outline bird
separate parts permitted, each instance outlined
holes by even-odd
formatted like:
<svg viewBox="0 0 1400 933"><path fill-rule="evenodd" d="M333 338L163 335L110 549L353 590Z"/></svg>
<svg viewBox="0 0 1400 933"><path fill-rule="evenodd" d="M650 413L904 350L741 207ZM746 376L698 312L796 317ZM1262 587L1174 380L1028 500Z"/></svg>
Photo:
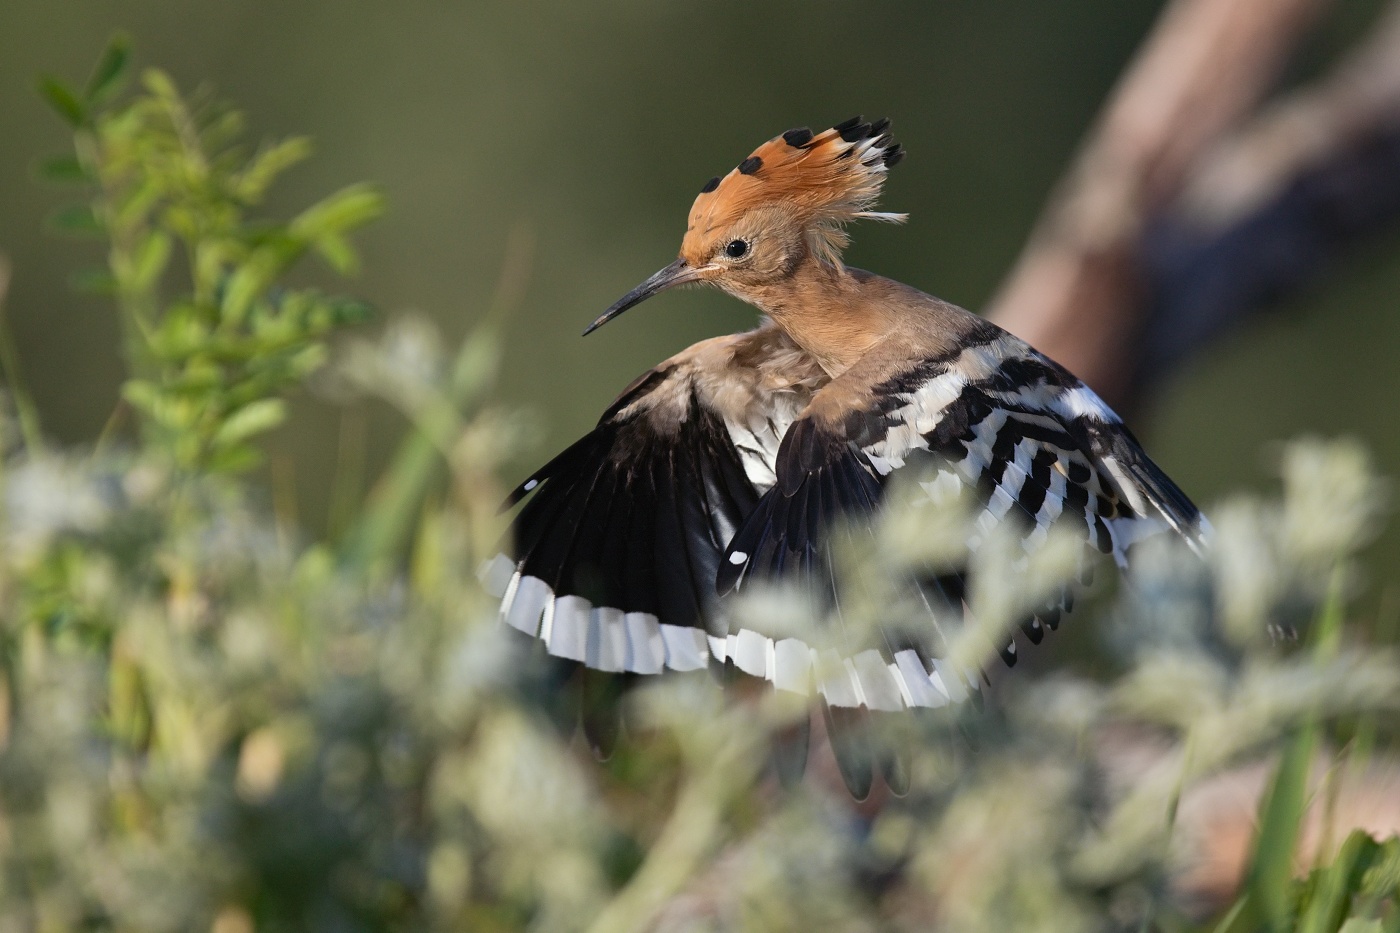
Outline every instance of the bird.
<svg viewBox="0 0 1400 933"><path fill-rule="evenodd" d="M820 132L798 127L766 141L728 173L704 183L690 210L678 256L596 317L585 335L663 291L685 285L712 286L758 309L761 322L753 330L701 340L645 372L622 391L593 429L526 478L511 494L513 552L487 568L505 624L580 667L624 677L721 667L786 690L819 694L834 747L841 731L859 730L860 715L949 706L978 689L977 676L948 667L941 618L966 610L967 565L916 581L931 613L926 631L889 633L874 645L842 643L841 632L758 632L728 620L724 600L760 580L799 578L832 589L831 535L840 522L872 520L893 480L918 468L935 477L925 487L973 496L976 518L965 550L969 559L994 528L1015 526L1028 552L1053 528L1068 529L1090 555L1105 554L1124 565L1133 543L1156 534L1177 534L1198 550L1205 525L1197 507L1148 456L1118 415L1072 373L986 319L910 286L843 263L849 224L864 220L901 223L907 215L876 210L888 172L906 156L887 121L854 117ZM1073 601L1068 590L1024 620L1021 637L1038 644ZM870 791L872 764L837 748L843 777L858 800ZM1016 661L1014 637L1000 653L1008 665Z"/></svg>

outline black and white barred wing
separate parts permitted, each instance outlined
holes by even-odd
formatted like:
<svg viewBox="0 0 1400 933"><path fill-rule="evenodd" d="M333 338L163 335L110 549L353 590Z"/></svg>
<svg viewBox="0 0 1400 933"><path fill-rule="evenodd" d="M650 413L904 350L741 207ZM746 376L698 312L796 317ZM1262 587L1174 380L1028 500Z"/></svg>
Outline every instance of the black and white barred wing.
<svg viewBox="0 0 1400 933"><path fill-rule="evenodd" d="M974 550L995 525L1011 519L1027 526L1023 547L1029 552L1044 543L1052 526L1059 524L1079 534L1089 546L1125 566L1131 545L1152 534L1174 529L1194 547L1199 545L1202 518L1193 503L1148 457L1118 416L1090 389L1065 370L1007 334L985 345L968 347L952 360L927 363L885 384L876 393L884 426L883 435L863 448L878 471L886 474L903 466L910 457L927 450L946 482L975 490L985 499L970 546Z"/></svg>
<svg viewBox="0 0 1400 933"><path fill-rule="evenodd" d="M655 674L665 669L694 670L710 664L712 639L723 643L725 631L712 631L715 575L726 544L754 508L771 470L779 439L801 402L774 395L771 410L752 405L738 421L705 401L705 371L682 362L661 367L643 376L618 399L593 430L517 487L511 501L529 498L513 523L515 558L499 557L487 570L488 584L502 594L501 616L508 625L543 641L549 653L603 671Z"/></svg>
<svg viewBox="0 0 1400 933"><path fill-rule="evenodd" d="M912 472L933 499L970 497L975 506L971 535L964 543L969 560L998 529L1015 531L1027 556L1048 542L1052 529L1063 529L1082 540L1084 571L1102 554L1124 563L1134 542L1172 529L1197 543L1201 518L1189 499L1150 461L1116 415L1088 387L1017 340L1003 333L947 359L921 363L872 388L873 404L860 416L834 420L805 418L792 425L778 455L776 485L765 494L728 549L718 578L723 592L741 587L750 579L801 575L820 578L830 558L829 534L851 534L874 511L891 476ZM729 657L744 671L793 689L811 677L814 664L827 671L819 688L829 705L885 710L943 705L963 698L977 675L950 670L945 662L946 624L957 624L966 610L967 564L933 569L913 582L929 613L925 632L884 632L874 645L851 639L841 625L838 595L833 629L802 640L742 630L728 638ZM1024 620L1021 630L1036 644L1073 599L1069 588ZM1001 653L1008 665L1016 659L1014 640ZM823 655L834 653L840 664L821 663Z"/></svg>

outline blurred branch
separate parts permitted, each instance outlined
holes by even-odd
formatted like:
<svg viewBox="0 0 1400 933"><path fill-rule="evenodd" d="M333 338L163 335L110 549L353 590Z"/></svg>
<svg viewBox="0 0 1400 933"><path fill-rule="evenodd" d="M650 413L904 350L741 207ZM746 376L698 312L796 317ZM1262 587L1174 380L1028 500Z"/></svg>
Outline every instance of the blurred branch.
<svg viewBox="0 0 1400 933"><path fill-rule="evenodd" d="M1268 107L1258 118L1226 137L1202 159L1175 205L1149 226L1143 245L1150 306L1134 381L1139 386L1170 370L1193 350L1248 315L1295 290L1361 239L1382 230L1400 214L1400 2L1390 6L1371 35L1326 78Z"/></svg>
<svg viewBox="0 0 1400 933"><path fill-rule="evenodd" d="M1176 0L1168 6L1145 45L1113 93L1106 108L989 311L991 318L1069 367L1116 404L1128 397L1143 318L1144 283L1140 270L1142 236L1150 217L1178 195L1197 160L1259 102L1291 51L1324 6L1326 0Z"/></svg>
<svg viewBox="0 0 1400 933"><path fill-rule="evenodd" d="M1400 122L1400 2L1388 7L1370 36L1323 79L1266 107L1253 122L1226 136L1203 157L1198 168L1187 178L1176 211L1203 227L1221 230L1262 208L1299 175L1324 164L1376 133L1377 128Z"/></svg>

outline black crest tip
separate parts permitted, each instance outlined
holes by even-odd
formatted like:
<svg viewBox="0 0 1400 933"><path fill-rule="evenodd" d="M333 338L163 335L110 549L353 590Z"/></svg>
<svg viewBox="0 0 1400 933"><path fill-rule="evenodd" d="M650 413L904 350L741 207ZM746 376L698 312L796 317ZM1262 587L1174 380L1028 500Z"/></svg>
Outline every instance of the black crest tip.
<svg viewBox="0 0 1400 933"><path fill-rule="evenodd" d="M841 132L841 137L844 142L852 143L867 138L871 133L871 124L865 123L860 123Z"/></svg>
<svg viewBox="0 0 1400 933"><path fill-rule="evenodd" d="M790 146L796 148L803 148L813 139L813 133L808 127L800 127L789 130L782 134L782 139Z"/></svg>
<svg viewBox="0 0 1400 933"><path fill-rule="evenodd" d="M879 136L889 129L891 122L889 118L880 118L872 123L870 136Z"/></svg>
<svg viewBox="0 0 1400 933"><path fill-rule="evenodd" d="M718 186L720 182L720 176L714 176L705 183L700 192L702 194L706 194L714 191Z"/></svg>
<svg viewBox="0 0 1400 933"><path fill-rule="evenodd" d="M859 114L834 126L831 128L839 133L843 133L860 124L863 120L863 116Z"/></svg>
<svg viewBox="0 0 1400 933"><path fill-rule="evenodd" d="M902 161L906 153L902 146L897 144L885 151L884 164L888 167L892 167Z"/></svg>
<svg viewBox="0 0 1400 933"><path fill-rule="evenodd" d="M755 175L761 168L763 163L760 157L756 156L750 156L738 165L738 169L741 174L748 175Z"/></svg>

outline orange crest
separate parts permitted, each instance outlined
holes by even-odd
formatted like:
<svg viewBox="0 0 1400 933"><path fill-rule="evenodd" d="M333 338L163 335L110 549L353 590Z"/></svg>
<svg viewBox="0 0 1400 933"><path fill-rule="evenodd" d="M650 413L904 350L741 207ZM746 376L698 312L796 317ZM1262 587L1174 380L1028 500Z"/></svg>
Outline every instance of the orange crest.
<svg viewBox="0 0 1400 933"><path fill-rule="evenodd" d="M889 136L890 121L885 118L868 124L857 116L816 135L806 128L793 129L764 143L727 175L710 179L692 206L682 254L690 253L731 226L742 214L756 207L779 204L795 210L811 235L811 242L830 261L839 261L839 250L848 242L842 225L857 219L903 222L908 215L873 211L889 169L904 157L904 149Z"/></svg>

